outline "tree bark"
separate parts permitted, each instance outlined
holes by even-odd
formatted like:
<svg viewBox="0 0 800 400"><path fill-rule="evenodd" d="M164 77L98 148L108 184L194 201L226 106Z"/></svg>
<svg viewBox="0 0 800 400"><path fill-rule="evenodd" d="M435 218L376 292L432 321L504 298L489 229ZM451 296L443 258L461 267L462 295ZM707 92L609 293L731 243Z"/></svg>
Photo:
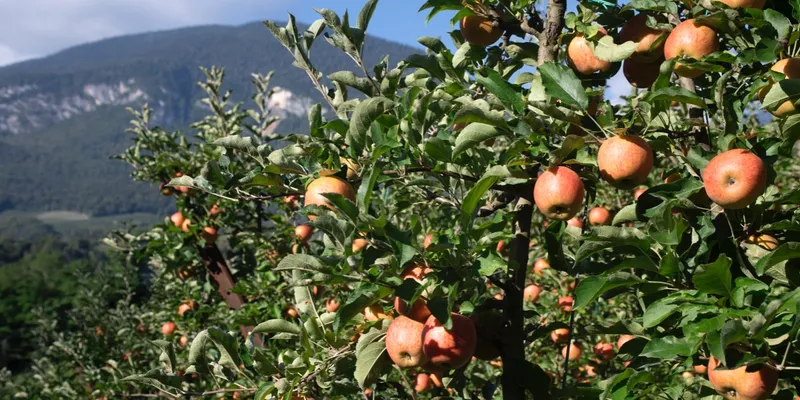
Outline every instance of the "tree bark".
<svg viewBox="0 0 800 400"><path fill-rule="evenodd" d="M707 129L695 126L692 131L698 143L710 146L710 140ZM688 104L688 110L689 118L702 123L704 122L704 109L693 104ZM681 86L685 89L696 94L696 86L693 79L690 78L680 77L679 81Z"/></svg>
<svg viewBox="0 0 800 400"><path fill-rule="evenodd" d="M214 279L217 285L218 290L223 298L231 309L238 310L244 305L244 301L240 295L232 292L235 282L228 266L221 252L216 244L210 243L200 249L201 257L209 273ZM252 330L252 326L239 325L239 329L242 337L246 339L248 335ZM254 346L258 347L262 347L262 340L260 335L253 335Z"/></svg>
<svg viewBox="0 0 800 400"><path fill-rule="evenodd" d="M546 15L544 26L542 31L538 38L540 46L537 63L540 65L546 62L555 61L557 56L559 39L565 24L564 20L566 11L566 0L549 0Z"/></svg>
<svg viewBox="0 0 800 400"><path fill-rule="evenodd" d="M533 211L533 188L529 186L522 189L515 207L515 216L513 224L515 237L511 241L509 260L509 275L505 283L504 312L505 321L503 339L503 347L501 352L504 368L502 379L503 395L504 400L520 400L525 399L525 388L523 384L524 380L522 375L525 370L525 351L523 295L528 266L528 255L530 239L530 233Z"/></svg>

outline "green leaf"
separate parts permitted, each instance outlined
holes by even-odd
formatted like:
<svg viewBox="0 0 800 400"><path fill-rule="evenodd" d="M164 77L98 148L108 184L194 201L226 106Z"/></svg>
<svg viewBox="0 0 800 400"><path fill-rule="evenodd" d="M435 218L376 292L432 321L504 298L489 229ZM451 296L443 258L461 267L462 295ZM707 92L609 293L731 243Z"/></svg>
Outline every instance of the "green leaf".
<svg viewBox="0 0 800 400"><path fill-rule="evenodd" d="M555 62L547 62L538 67L542 77L542 82L546 93L568 105L576 106L584 110L588 107L589 100L581 81L569 67Z"/></svg>
<svg viewBox="0 0 800 400"><path fill-rule="evenodd" d="M646 309L643 318L643 326L646 328L651 328L656 326L662 322L676 311L680 306L676 304L672 304L670 298L666 298L654 302Z"/></svg>
<svg viewBox="0 0 800 400"><path fill-rule="evenodd" d="M366 32L373 15L378 3L378 0L369 0L363 7L359 13L356 23L356 27L362 31L362 32Z"/></svg>
<svg viewBox="0 0 800 400"><path fill-rule="evenodd" d="M699 266L693 275L692 280L697 290L704 293L713 294L727 297L731 297L732 283L732 275L730 270L731 264L731 260L725 255L721 254L714 263Z"/></svg>
<svg viewBox="0 0 800 400"><path fill-rule="evenodd" d="M377 180L382 174L382 163L375 163L368 171L366 176L363 179L357 193L357 199L358 209L363 211L366 215L368 213L371 201L372 192Z"/></svg>
<svg viewBox="0 0 800 400"><path fill-rule="evenodd" d="M508 262L502 258L495 252L489 252L486 257L481 257L478 259L479 265L478 273L482 276L489 276L500 270L507 271Z"/></svg>
<svg viewBox="0 0 800 400"><path fill-rule="evenodd" d="M631 204L624 207L619 211L615 215L611 224L615 226L622 225L629 222L634 222L638 220L636 209L636 204Z"/></svg>
<svg viewBox="0 0 800 400"><path fill-rule="evenodd" d="M493 126L482 123L471 123L459 133L455 141L455 147L453 151L453 158L459 157L458 155L484 141L503 135L503 132Z"/></svg>
<svg viewBox="0 0 800 400"><path fill-rule="evenodd" d="M787 101L794 101L800 98L800 79L784 79L774 84L767 94L762 102L762 108L772 111L776 110L780 105Z"/></svg>
<svg viewBox="0 0 800 400"><path fill-rule="evenodd" d="M307 155L306 154L305 150L297 145L291 145L282 149L273 151L267 158L271 162L280 169L280 172L292 174L304 174L305 172L304 168L296 161L293 159Z"/></svg>
<svg viewBox="0 0 800 400"><path fill-rule="evenodd" d="M469 192L462 203L460 223L463 229L469 230L471 226L470 222L477 210L479 202L483 196L500 178L496 176L488 176L481 178Z"/></svg>
<svg viewBox="0 0 800 400"><path fill-rule="evenodd" d="M712 355L719 360L724 365L726 365L726 359L725 350L731 343L743 342L747 340L748 335L748 331L741 320L737 319L735 320L730 320L725 323L720 331L712 331L708 333L707 342Z"/></svg>
<svg viewBox="0 0 800 400"><path fill-rule="evenodd" d="M286 333L294 335L299 335L301 332L301 328L291 322L280 319L273 319L261 323L254 327L252 332L253 334L260 333Z"/></svg>
<svg viewBox="0 0 800 400"><path fill-rule="evenodd" d="M655 338L646 344L639 356L663 359L673 359L677 356L684 356L689 357L695 353L700 344L700 339L696 338L677 338L673 336L666 336L668 337Z"/></svg>
<svg viewBox="0 0 800 400"><path fill-rule="evenodd" d="M786 40L789 36L792 26L790 21L787 17L780 13L772 9L768 9L763 11L764 18L769 24L778 34L777 41Z"/></svg>
<svg viewBox="0 0 800 400"><path fill-rule="evenodd" d="M370 284L368 285L363 285L353 292L340 308L337 312L334 320L333 327L334 331L338 332L354 317L360 313L367 307L375 302L379 299L387 296L391 293L391 289L384 287L380 287Z"/></svg>
<svg viewBox="0 0 800 400"><path fill-rule="evenodd" d="M514 87L498 73L491 69L485 68L475 74L475 79L489 90L493 94L510 110L520 114L525 110L525 101L519 89Z"/></svg>
<svg viewBox="0 0 800 400"><path fill-rule="evenodd" d="M326 266L317 258L311 255L305 254L289 254L281 260L275 270L276 271L286 271L299 270L312 273L315 272L323 272L331 270Z"/></svg>
<svg viewBox="0 0 800 400"><path fill-rule="evenodd" d="M252 153L256 151L256 147L258 146L257 139L251 136L247 136L231 135L233 136L228 136L217 139L212 143L229 149L233 149L247 152Z"/></svg>
<svg viewBox="0 0 800 400"><path fill-rule="evenodd" d="M438 161L445 162L452 162L452 148L449 143L437 137L433 137L425 141L425 153L432 158Z"/></svg>
<svg viewBox="0 0 800 400"><path fill-rule="evenodd" d="M756 273L760 276L764 274L772 267L780 263L791 259L800 258L800 243L796 242L782 244L782 245L761 259L755 266Z"/></svg>
<svg viewBox="0 0 800 400"><path fill-rule="evenodd" d="M363 101L356 106L352 116L346 138L346 142L351 148L351 154L357 157L361 156L365 148L367 137L369 137L369 131L372 124L381 115L392 110L394 106L394 102L384 97L374 97Z"/></svg>
<svg viewBox="0 0 800 400"><path fill-rule="evenodd" d="M668 87L659 89L652 92L647 96L650 101L676 101L680 103L684 103L696 105L696 106L706 108L705 100L700 96L682 87L676 86L670 86Z"/></svg>
<svg viewBox="0 0 800 400"><path fill-rule="evenodd" d="M609 274L605 274L598 276L590 276L580 281L575 290L575 302L574 307L581 308L591 303L604 293L615 288L630 286L642 282L640 278L628 272L619 271Z"/></svg>
<svg viewBox="0 0 800 400"><path fill-rule="evenodd" d="M649 253L650 244L646 235L637 229L633 228L599 227L594 229L590 232L590 236L583 238L583 243L575 255L575 263L582 261L594 254L605 249L623 247L630 247L638 249L647 254Z"/></svg>
<svg viewBox="0 0 800 400"><path fill-rule="evenodd" d="M474 123L482 123L498 127L504 129L508 129L508 123L503 112L498 110L491 110L489 104L487 102L479 100L465 105L455 113L453 122L469 124Z"/></svg>
<svg viewBox="0 0 800 400"><path fill-rule="evenodd" d="M599 39L594 45L594 53L596 57L602 60L612 62L620 62L630 57L635 52L638 47L638 43L636 42L629 41L619 45L614 43L614 38L610 34Z"/></svg>
<svg viewBox="0 0 800 400"><path fill-rule="evenodd" d="M378 379L381 363L381 361L386 353L385 341L379 341L371 343L365 347L360 353L356 354L356 366L354 376L360 387L372 386Z"/></svg>
<svg viewBox="0 0 800 400"><path fill-rule="evenodd" d="M174 346L170 342L163 340L156 340L152 342L161 349L161 353L159 359L164 370L169 373L174 373L177 367L176 354L175 356Z"/></svg>

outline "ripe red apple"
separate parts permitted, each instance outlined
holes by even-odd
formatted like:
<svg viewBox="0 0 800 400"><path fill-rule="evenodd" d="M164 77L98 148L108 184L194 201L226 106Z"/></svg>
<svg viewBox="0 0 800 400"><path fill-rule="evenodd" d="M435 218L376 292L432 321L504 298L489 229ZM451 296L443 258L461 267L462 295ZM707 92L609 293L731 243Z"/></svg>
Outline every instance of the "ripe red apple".
<svg viewBox="0 0 800 400"><path fill-rule="evenodd" d="M428 233L425 237L424 241L423 246L426 250L428 248L431 246L433 238L433 234L432 233Z"/></svg>
<svg viewBox="0 0 800 400"><path fill-rule="evenodd" d="M540 286L534 285L529 285L525 287L523 293L523 297L525 302L536 302L539 298L541 290Z"/></svg>
<svg viewBox="0 0 800 400"><path fill-rule="evenodd" d="M574 361L580 359L582 354L582 351L580 347L577 343L572 343L568 346L566 346L561 350L562 357L567 358L571 361ZM569 347L569 356L567 356L567 350Z"/></svg>
<svg viewBox="0 0 800 400"><path fill-rule="evenodd" d="M292 319L296 319L299 315L295 308L291 307L289 307L286 311L287 317L288 317Z"/></svg>
<svg viewBox="0 0 800 400"><path fill-rule="evenodd" d="M178 308L178 313L180 317L183 317L186 312L189 312L197 308L197 303L193 300L184 300L180 306Z"/></svg>
<svg viewBox="0 0 800 400"><path fill-rule="evenodd" d="M428 274L434 271L432 269L423 263L418 261L416 261L407 265L403 272L401 274L401 279L414 279L421 282L427 274Z"/></svg>
<svg viewBox="0 0 800 400"><path fill-rule="evenodd" d="M628 82L634 87L643 89L651 87L660 75L660 67L664 60L663 57L655 59L654 61L642 61L638 59L630 58L623 62L623 74Z"/></svg>
<svg viewBox="0 0 800 400"><path fill-rule="evenodd" d="M332 297L327 300L326 301L326 308L327 312L332 313L337 311L340 306L340 302L335 298Z"/></svg>
<svg viewBox="0 0 800 400"><path fill-rule="evenodd" d="M567 343L569 339L569 329L565 328L559 328L552 331L550 336L554 343L561 344Z"/></svg>
<svg viewBox="0 0 800 400"><path fill-rule="evenodd" d="M694 19L688 19L677 26L670 34L665 42L664 53L666 59L681 58L685 57L699 60L703 57L719 50L719 41L716 32L708 26L696 24ZM689 78L697 78L705 72L679 62L675 64L675 73L681 76Z"/></svg>
<svg viewBox="0 0 800 400"><path fill-rule="evenodd" d="M781 73L785 75L785 79L796 79L800 78L800 58L787 58L778 61L770 70ZM787 100L771 113L777 117L785 117L791 115L796 114L797 110L794 104L794 100ZM772 83L764 88L760 89L758 93L762 102L772 87Z"/></svg>
<svg viewBox="0 0 800 400"><path fill-rule="evenodd" d="M183 232L188 233L190 232L192 223L191 224L191 220L187 219L184 219L180 227Z"/></svg>
<svg viewBox="0 0 800 400"><path fill-rule="evenodd" d="M386 340L386 344L387 352L394 363L403 368L419 367L426 363L427 359L423 351L422 336L425 325L404 316L400 316L391 322L387 331Z"/></svg>
<svg viewBox="0 0 800 400"><path fill-rule="evenodd" d="M755 235L751 235L744 241L747 243L754 244L766 250L773 250L777 249L780 245L779 241L775 237L765 234L759 234Z"/></svg>
<svg viewBox="0 0 800 400"><path fill-rule="evenodd" d="M694 364L693 369L697 374L703 375L706 375L708 370L707 366L705 365L695 365Z"/></svg>
<svg viewBox="0 0 800 400"><path fill-rule="evenodd" d="M579 211L582 205L585 191L583 183L577 173L566 167L560 166L556 166L550 168L539 176L534 187L534 198L536 205L543 214L547 217L553 219L566 221L574 217Z"/></svg>
<svg viewBox="0 0 800 400"><path fill-rule="evenodd" d="M558 304L564 312L570 312L573 310L573 306L574 300L571 296L563 296L558 299Z"/></svg>
<svg viewBox="0 0 800 400"><path fill-rule="evenodd" d="M648 14L640 13L627 21L620 30L619 35L620 42L624 43L629 41L639 43L636 50L630 59L641 60L647 62L652 62L660 58L663 54L664 41L660 40L667 33L647 26Z"/></svg>
<svg viewBox="0 0 800 400"><path fill-rule="evenodd" d="M605 140L598 151L598 165L602 178L618 189L629 189L644 183L653 167L654 157L652 149L648 143L639 136L629 135L624 135Z"/></svg>
<svg viewBox="0 0 800 400"><path fill-rule="evenodd" d="M208 243L215 243L218 237L218 233L216 228L208 226L205 226L201 232L201 237Z"/></svg>
<svg viewBox="0 0 800 400"><path fill-rule="evenodd" d="M503 326L504 319L501 313L494 311L484 311L473 313L470 317L475 327L477 339L474 355L475 358L486 361L494 360L500 356L500 350L496 344L500 339L499 335Z"/></svg>
<svg viewBox="0 0 800 400"><path fill-rule="evenodd" d="M647 188L639 188L641 189L637 189L634 193L634 197L638 202L638 198L647 191Z"/></svg>
<svg viewBox="0 0 800 400"><path fill-rule="evenodd" d="M552 267L550 265L547 260L543 258L538 258L534 264L534 268L533 269L535 274L538 275L542 275L544 270Z"/></svg>
<svg viewBox="0 0 800 400"><path fill-rule="evenodd" d="M357 253L361 252L364 248L366 248L369 243L366 239L360 238L355 238L353 242L351 248L352 253L356 254Z"/></svg>
<svg viewBox="0 0 800 400"><path fill-rule="evenodd" d="M308 225L300 225L295 228L295 235L298 240L302 242L307 242L313 234L313 228Z"/></svg>
<svg viewBox="0 0 800 400"><path fill-rule="evenodd" d="M318 178L311 182L306 189L304 205L307 206L312 205L316 205L333 209L334 208L323 194L328 193L337 193L354 202L356 201L356 195L352 186L347 182L336 177L327 176ZM317 216L309 216L309 219L314 220Z"/></svg>
<svg viewBox="0 0 800 400"><path fill-rule="evenodd" d="M176 323L169 321L171 322L166 322L162 325L161 330L162 334L166 336L168 336L172 335L175 331L177 327Z"/></svg>
<svg viewBox="0 0 800 400"><path fill-rule="evenodd" d="M610 211L603 207L595 207L590 210L588 217L590 224L596 226L606 225L610 225L612 221L612 217Z"/></svg>
<svg viewBox="0 0 800 400"><path fill-rule="evenodd" d="M181 228L185 220L185 219L180 211L178 211L170 216L170 220L176 228Z"/></svg>
<svg viewBox="0 0 800 400"><path fill-rule="evenodd" d="M708 365L708 378L713 388L724 397L729 400L765 400L770 397L777 385L779 375L778 371L766 365L759 367L747 367L743 366L732 370L728 370L718 369L720 363L715 357L711 356Z"/></svg>
<svg viewBox="0 0 800 400"><path fill-rule="evenodd" d="M599 358L600 360L607 361L611 360L614 356L614 352L613 345L609 343L601 341L597 343L594 347L594 352L595 356Z"/></svg>
<svg viewBox="0 0 800 400"><path fill-rule="evenodd" d="M574 217L567 221L567 225L582 229L584 226L583 220L580 219L580 218Z"/></svg>
<svg viewBox="0 0 800 400"><path fill-rule="evenodd" d="M703 173L703 177L706 193L712 201L727 209L741 209L753 204L759 196L763 194L767 184L766 168L762 160L756 155L746 150L740 149L733 149L715 156L707 165Z"/></svg>
<svg viewBox="0 0 800 400"><path fill-rule="evenodd" d="M374 304L365 308L362 312L366 321L370 322L374 322L383 319L389 319L389 318L384 311L383 307L378 304Z"/></svg>
<svg viewBox="0 0 800 400"><path fill-rule="evenodd" d="M407 302L399 297L394 297L394 307L398 314L403 315L419 322L425 322L431 314L430 310L428 308L424 299L416 299L409 310Z"/></svg>
<svg viewBox="0 0 800 400"><path fill-rule="evenodd" d="M570 42L567 49L567 59L570 66L578 73L584 75L591 75L598 72L604 72L610 69L612 63L598 58L590 46L584 35L579 33ZM598 40L607 35L607 31L602 27L598 27L599 31L595 37Z"/></svg>
<svg viewBox="0 0 800 400"><path fill-rule="evenodd" d="M297 204L298 196L294 195L291 195L284 198L284 202L289 208L293 210L297 208Z"/></svg>
<svg viewBox="0 0 800 400"><path fill-rule="evenodd" d="M501 241L503 240L499 241L496 247L497 254L498 253L503 254L506 248L506 244L505 241Z"/></svg>
<svg viewBox="0 0 800 400"><path fill-rule="evenodd" d="M471 320L459 314L451 313L452 329L448 330L432 315L428 318L423 331L423 345L424 353L433 364L448 369L457 369L467 364L473 355L476 347L477 337L475 326Z"/></svg>
<svg viewBox="0 0 800 400"><path fill-rule="evenodd" d="M188 337L184 335L179 338L179 345L181 346L185 346L187 345L189 341Z"/></svg>
<svg viewBox="0 0 800 400"><path fill-rule="evenodd" d="M632 335L621 335L618 340L617 343L617 350L621 349L624 344L636 338Z"/></svg>
<svg viewBox="0 0 800 400"><path fill-rule="evenodd" d="M220 207L218 203L214 203L216 204L213 204L209 211L209 213L210 217L214 217L222 213L222 209Z"/></svg>
<svg viewBox="0 0 800 400"><path fill-rule="evenodd" d="M428 390L433 384L430 379L429 374L421 373L416 376L415 385L415 392L422 393Z"/></svg>
<svg viewBox="0 0 800 400"><path fill-rule="evenodd" d="M729 7L734 8L748 8L763 9L763 8L767 0L716 0L725 4Z"/></svg>
<svg viewBox="0 0 800 400"><path fill-rule="evenodd" d="M460 22L460 30L462 35L467 42L473 45L482 46L488 46L496 42L502 36L503 31L499 26L495 26L492 20L482 16L476 15L469 15L462 18Z"/></svg>

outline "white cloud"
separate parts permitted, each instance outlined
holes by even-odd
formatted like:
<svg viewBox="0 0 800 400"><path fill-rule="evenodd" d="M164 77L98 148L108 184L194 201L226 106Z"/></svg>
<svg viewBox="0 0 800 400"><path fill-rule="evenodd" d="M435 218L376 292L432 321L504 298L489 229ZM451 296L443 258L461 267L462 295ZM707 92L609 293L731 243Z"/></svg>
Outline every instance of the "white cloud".
<svg viewBox="0 0 800 400"><path fill-rule="evenodd" d="M234 24L261 19L272 11L285 10L289 0L77 0L0 0L0 65L6 64L35 56L43 56L74 45L120 35L202 24Z"/></svg>

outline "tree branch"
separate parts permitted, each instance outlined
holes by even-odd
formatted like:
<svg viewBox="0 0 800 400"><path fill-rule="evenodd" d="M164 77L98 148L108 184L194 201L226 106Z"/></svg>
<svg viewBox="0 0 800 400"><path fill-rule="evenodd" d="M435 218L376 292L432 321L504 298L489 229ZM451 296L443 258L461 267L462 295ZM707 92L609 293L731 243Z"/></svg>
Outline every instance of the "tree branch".
<svg viewBox="0 0 800 400"><path fill-rule="evenodd" d="M691 131L692 134L700 144L710 146L710 139L708 135L707 129L700 126L694 126ZM703 109L693 104L688 105L689 118L696 120L703 121L704 112ZM693 79L682 77L680 79L680 85L685 89L696 94L696 87Z"/></svg>
<svg viewBox="0 0 800 400"><path fill-rule="evenodd" d="M546 15L545 23L542 31L538 37L540 46L539 51L539 56L537 61L539 65L548 62L555 61L557 56L559 39L564 27L564 19L566 11L566 0L549 0Z"/></svg>

